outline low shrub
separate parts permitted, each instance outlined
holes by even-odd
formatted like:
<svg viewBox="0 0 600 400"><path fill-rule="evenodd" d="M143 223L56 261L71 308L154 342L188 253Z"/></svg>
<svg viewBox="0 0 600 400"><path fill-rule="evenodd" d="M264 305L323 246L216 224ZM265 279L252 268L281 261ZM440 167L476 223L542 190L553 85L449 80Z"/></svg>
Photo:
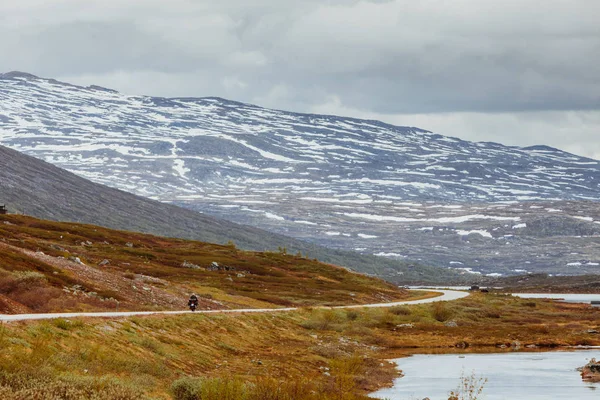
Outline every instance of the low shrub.
<svg viewBox="0 0 600 400"><path fill-rule="evenodd" d="M431 312L434 319L440 322L444 322L449 320L453 316L453 312L448 305L444 302L434 302L432 308Z"/></svg>
<svg viewBox="0 0 600 400"><path fill-rule="evenodd" d="M357 380L362 378L364 371L364 361L359 357L352 356L331 361L329 368L331 375L325 380L306 378L278 380L271 377L258 377L252 382L244 382L240 378L232 377L223 378L183 377L173 382L170 389L174 400L335 400L362 400L368 398L357 394Z"/></svg>
<svg viewBox="0 0 600 400"><path fill-rule="evenodd" d="M39 372L30 372L8 373L0 370L0 398L4 400L42 399L47 400L138 400L149 399L142 392L115 379L108 378L83 377L74 375L58 378L47 376Z"/></svg>
<svg viewBox="0 0 600 400"><path fill-rule="evenodd" d="M59 298L63 293L60 289L52 287L38 287L29 289L24 288L20 288L16 291L12 293L10 297L14 300L36 311L47 311L49 302L54 299Z"/></svg>
<svg viewBox="0 0 600 400"><path fill-rule="evenodd" d="M453 391L451 391L448 400L475 400L479 399L483 391L484 387L488 380L484 378L479 378L474 375L466 376L462 374L460 379L460 383L457 389Z"/></svg>
<svg viewBox="0 0 600 400"><path fill-rule="evenodd" d="M311 313L311 318L301 323L301 326L306 329L319 330L335 330L338 326L344 319L341 314L342 311L335 310L329 309L323 310L316 310Z"/></svg>
<svg viewBox="0 0 600 400"><path fill-rule="evenodd" d="M392 314L397 315L408 316L412 314L412 310L409 307L400 305L398 306L390 307L389 310Z"/></svg>
<svg viewBox="0 0 600 400"><path fill-rule="evenodd" d="M360 314L355 310L350 309L346 311L346 316L347 320L352 321L353 321L357 320Z"/></svg>
<svg viewBox="0 0 600 400"><path fill-rule="evenodd" d="M47 281L47 277L43 274L36 271L15 271L13 274L14 279L21 284L32 286L39 286L45 284Z"/></svg>
<svg viewBox="0 0 600 400"><path fill-rule="evenodd" d="M198 378L186 377L177 380L172 383L171 388L171 392L173 396L174 400L195 400L200 399L200 395L202 387L202 380Z"/></svg>
<svg viewBox="0 0 600 400"><path fill-rule="evenodd" d="M227 379L221 378L201 378L186 377L176 380L171 386L171 392L175 400L244 400L248 399L248 387L241 380L234 378Z"/></svg>
<svg viewBox="0 0 600 400"><path fill-rule="evenodd" d="M288 400L297 399L299 400L315 398L315 394L323 391L314 381L306 379L296 380L291 380L280 381L270 377L259 377L251 387L247 400Z"/></svg>

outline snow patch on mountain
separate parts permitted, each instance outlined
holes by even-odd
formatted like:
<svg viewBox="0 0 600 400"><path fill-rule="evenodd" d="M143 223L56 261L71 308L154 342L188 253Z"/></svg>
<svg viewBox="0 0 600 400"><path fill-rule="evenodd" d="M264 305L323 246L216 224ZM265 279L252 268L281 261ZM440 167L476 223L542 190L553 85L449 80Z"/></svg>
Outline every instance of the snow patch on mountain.
<svg viewBox="0 0 600 400"><path fill-rule="evenodd" d="M493 268L520 269L489 251L490 263L477 263L474 255L465 256L461 246L500 245L507 250L520 245L532 250L528 257L546 266L551 258L547 251L537 251L520 237L533 229L528 216L570 216L580 225L598 226L600 217L592 211L530 202L600 200L600 162L544 146L521 148L492 143L477 143L442 136L416 127L390 125L378 121L272 110L219 98L168 98L126 95L99 87L81 87L20 73L0 75L0 143L55 164L94 181L165 202L172 202L220 217L342 249L363 249L366 254L402 254L412 259L447 267L449 259L466 263L462 265L489 274ZM458 232L478 233L484 240L460 240ZM582 231L593 239L594 228Z"/></svg>
<svg viewBox="0 0 600 400"><path fill-rule="evenodd" d="M492 238L493 238L492 234L484 230L469 230L471 231L463 230L457 230L456 233L461 236L467 236L471 234L477 234L483 237Z"/></svg>

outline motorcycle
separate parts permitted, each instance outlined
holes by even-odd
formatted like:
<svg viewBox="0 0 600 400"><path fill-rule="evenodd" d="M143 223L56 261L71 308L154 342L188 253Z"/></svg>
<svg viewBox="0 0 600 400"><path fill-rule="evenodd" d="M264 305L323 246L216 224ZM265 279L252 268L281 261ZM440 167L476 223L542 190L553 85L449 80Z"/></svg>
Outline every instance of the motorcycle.
<svg viewBox="0 0 600 400"><path fill-rule="evenodd" d="M192 295L188 301L188 306L189 306L191 311L194 312L198 306L199 301L198 300L197 296L193 295Z"/></svg>

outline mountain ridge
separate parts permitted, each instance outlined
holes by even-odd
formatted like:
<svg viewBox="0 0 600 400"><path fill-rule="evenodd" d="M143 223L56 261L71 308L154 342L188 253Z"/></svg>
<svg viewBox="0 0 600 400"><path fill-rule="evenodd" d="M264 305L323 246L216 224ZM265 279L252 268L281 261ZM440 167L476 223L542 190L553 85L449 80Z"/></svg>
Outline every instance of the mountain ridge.
<svg viewBox="0 0 600 400"><path fill-rule="evenodd" d="M600 260L592 245L600 219L597 203L600 198L600 162L541 145L518 148L491 142L470 142L411 127L394 126L377 121L272 110L215 97L171 99L145 96L129 96L34 78L0 79L0 143L45 160L94 181L165 202L176 204L218 217L330 247L443 267L488 274L541 270L556 273L564 269L578 273L593 273ZM575 255L546 233L551 225L565 230L553 233L581 243L584 253ZM547 245L562 249L559 257L548 257ZM575 263L587 266L586 271L572 268ZM561 218L558 222L546 220L553 215Z"/></svg>
<svg viewBox="0 0 600 400"><path fill-rule="evenodd" d="M220 96L203 96L199 97L189 96L179 96L171 97L144 95L125 95L133 97L146 97L158 99L171 100L191 101L198 100L215 100L238 105L260 109L267 109L278 112L289 113L306 116L322 116L336 118L342 118L357 121L375 123L383 126L408 128L442 137L446 137L458 140L463 140L457 137L438 134L428 130L412 126L400 126L375 119L368 118L350 117L339 114L320 114L305 112L299 112L276 108L267 108L253 103L241 101L233 100ZM0 73L0 79L4 78L6 79L19 78L44 80L83 89L105 91L116 93L122 93L115 89L101 86L94 84L86 86L69 83L51 78L47 78L23 71L14 70L4 73ZM480 143L505 146L505 147L523 150L545 150L559 152L593 161L600 161L595 159L579 155L551 146L540 144L524 146L507 146L498 142L488 141L475 141L472 143Z"/></svg>
<svg viewBox="0 0 600 400"><path fill-rule="evenodd" d="M118 90L93 84L86 86L74 84L50 78L41 77L27 72L14 70L4 73L0 73L0 79L4 78L6 79L19 78L44 80L57 83L63 85L71 86L83 89L93 90L108 91L114 93L120 93ZM237 105L259 109L265 109L265 107L252 103L228 99L220 96L203 96L199 97L187 96L166 97L160 96L140 95L131 97L147 97L155 99L188 101L203 100L215 100ZM323 116L337 118L342 117L350 120L361 121L380 124L380 125L394 127L395 125L378 120L353 117L345 117L335 114L319 114L303 112L293 112L288 110L273 108L268 108L271 110L286 113L292 113L309 117L312 116ZM427 133L434 133L417 127L406 126L406 128L415 129Z"/></svg>

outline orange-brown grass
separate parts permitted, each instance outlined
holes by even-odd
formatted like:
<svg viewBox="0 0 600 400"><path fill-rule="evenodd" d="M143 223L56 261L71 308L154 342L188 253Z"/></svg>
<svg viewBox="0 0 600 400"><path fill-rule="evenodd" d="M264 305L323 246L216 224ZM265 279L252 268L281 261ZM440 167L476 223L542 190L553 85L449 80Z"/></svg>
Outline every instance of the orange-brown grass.
<svg viewBox="0 0 600 400"><path fill-rule="evenodd" d="M94 382L111 382L113 392L128 395L99 397L105 399L152 398L160 399L182 398L186 391L213 390L212 395L200 398L263 399L366 399L365 392L391 380L395 373L391 366L372 357L376 351L370 346L336 333L314 332L300 326L313 312L305 311L273 315L262 314L208 315L192 314L168 317L158 316L114 320L92 319L58 320L4 324L0 329L0 391L7 399L20 398L25 380L43 398L51 398L44 387L58 388L71 381L75 389L89 385L92 392ZM210 397L229 389L236 397ZM275 390L280 397L263 397ZM322 349L332 349L330 354Z"/></svg>
<svg viewBox="0 0 600 400"><path fill-rule="evenodd" d="M493 347L504 347L537 348L584 345L600 345L600 335L594 333L600 329L600 309L588 305L553 302L546 300L525 300L506 295L474 294L467 298L455 301L399 307L359 312L351 320L329 316L323 310L315 310L311 319L303 324L307 327L317 330L321 329L341 332L354 331L362 334L367 328L371 333L371 338L390 349L422 349L464 347L477 350Z"/></svg>
<svg viewBox="0 0 600 400"><path fill-rule="evenodd" d="M408 298L408 293L384 281L351 272L345 269L302 257L281 252L253 252L236 249L234 245L220 245L119 231L84 224L51 222L23 216L7 215L0 217L0 293L33 311L95 310L126 309L175 309L183 307L191 292L198 292L203 308L275 307L284 306L338 305L389 301ZM32 285L17 282L16 274L21 271L35 271L46 277ZM32 297L25 294L27 286L37 294ZM109 262L105 265L100 265L104 260Z"/></svg>
<svg viewBox="0 0 600 400"><path fill-rule="evenodd" d="M532 346L541 349L573 345L600 345L600 337L592 331L600 329L600 310L589 306L537 300L525 300L504 295L474 294L467 298L439 305L435 303L379 309L303 309L295 312L270 314L152 316L113 320L107 319L78 319L4 324L0 331L0 368L7 377L4 382L0 376L0 394L19 391L19 385L10 382L22 380L34 371L53 387L63 387L68 380L80 391L96 379L111 383L114 392L134 393L137 398L168 398L182 392L228 387L240 396L231 398L270 399L259 394L279 389L282 398L307 399L364 399L367 392L391 383L396 371L383 359L406 353L472 351L502 351L499 347ZM295 392L295 397L284 396Z"/></svg>

